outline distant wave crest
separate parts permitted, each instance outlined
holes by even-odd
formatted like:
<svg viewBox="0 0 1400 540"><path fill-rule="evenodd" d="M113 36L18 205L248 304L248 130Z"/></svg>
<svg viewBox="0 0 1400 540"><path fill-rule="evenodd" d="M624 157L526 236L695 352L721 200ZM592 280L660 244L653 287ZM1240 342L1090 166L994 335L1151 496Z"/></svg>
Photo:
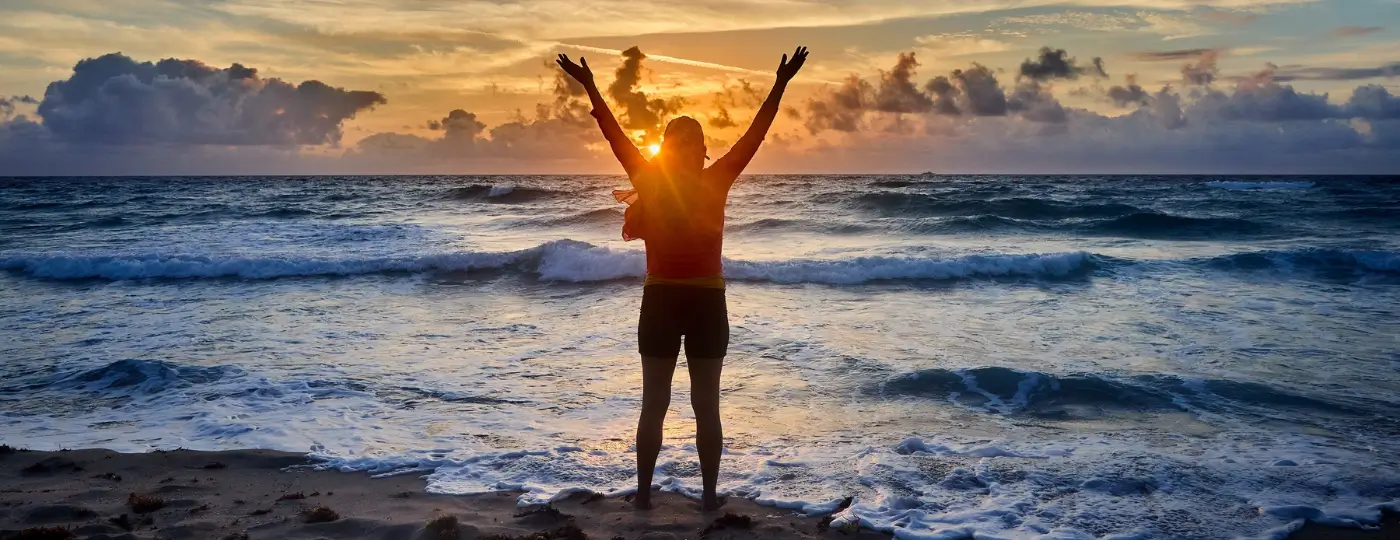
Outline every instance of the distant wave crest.
<svg viewBox="0 0 1400 540"><path fill-rule="evenodd" d="M545 200L567 195L568 192L541 188L523 187L503 184L493 185L484 185L474 184L468 186L453 188L448 191L446 198L461 200L472 200L496 203L521 203Z"/></svg>
<svg viewBox="0 0 1400 540"><path fill-rule="evenodd" d="M867 387L866 392L886 398L905 398L924 397L954 400L964 405L983 407L991 411L1008 414L1053 415L1072 414L1075 406L1088 406L1124 410L1178 410L1196 408L1215 409L1226 406L1259 405L1315 410L1341 414L1361 414L1382 404L1368 402L1352 404L1326 400L1263 384L1220 379L1199 380L1161 374L1115 377L1099 374L1068 374L1058 375L999 367L977 367L964 369L930 369L900 374Z"/></svg>
<svg viewBox="0 0 1400 540"><path fill-rule="evenodd" d="M1203 184L1209 187L1232 190L1285 190L1308 189L1314 187L1316 183L1309 181L1210 181Z"/></svg>
<svg viewBox="0 0 1400 540"><path fill-rule="evenodd" d="M377 273L404 273L487 270L515 271L552 281L591 282L644 277L646 256L641 251L609 249L571 240L559 240L524 250L509 252L452 252L399 257L363 258L319 258L153 254L84 255L59 253L0 256L0 269L46 279L104 279L108 280L222 278L263 279L302 276L340 276ZM725 274L728 279L790 283L856 284L884 280L949 280L1006 277L1048 278L1061 277L1093 269L1095 257L1083 252L1052 254L997 254L944 257L862 257L843 259L802 259L767 261L725 260Z"/></svg>

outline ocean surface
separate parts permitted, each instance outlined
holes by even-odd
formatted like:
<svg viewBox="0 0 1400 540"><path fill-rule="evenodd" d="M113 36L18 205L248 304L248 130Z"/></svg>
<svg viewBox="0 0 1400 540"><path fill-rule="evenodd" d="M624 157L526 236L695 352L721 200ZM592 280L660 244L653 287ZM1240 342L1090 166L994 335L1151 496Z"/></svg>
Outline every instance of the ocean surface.
<svg viewBox="0 0 1400 540"><path fill-rule="evenodd" d="M836 521L895 531L899 538L1280 538L1306 518L1337 524L1376 519L1381 505L1400 505L1400 183L1386 178L1340 178L914 176L745 176L730 197L725 251L732 338L723 384L726 445L720 489L789 511L828 513L853 496ZM0 441L40 449L103 447L121 450L268 448L311 453L335 469L427 474L434 492L469 493L523 488L525 504L583 489L617 493L634 483L632 439L641 390L634 335L644 267L642 244L620 241L621 207L608 195L622 177L82 178L0 179ZM657 481L666 489L692 494L700 487L685 370L680 368Z"/></svg>

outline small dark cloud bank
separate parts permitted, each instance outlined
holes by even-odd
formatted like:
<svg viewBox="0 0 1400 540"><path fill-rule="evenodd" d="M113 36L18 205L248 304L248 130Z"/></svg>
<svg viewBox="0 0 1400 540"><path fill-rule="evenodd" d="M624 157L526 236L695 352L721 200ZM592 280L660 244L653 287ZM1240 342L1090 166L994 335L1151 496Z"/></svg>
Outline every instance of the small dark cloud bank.
<svg viewBox="0 0 1400 540"><path fill-rule="evenodd" d="M294 84L275 78L260 78L256 69L237 64L220 69L195 60L166 59L155 62L139 62L117 52L79 62L68 79L51 83L37 109L45 128L60 140L84 143L125 144L149 143L235 145L306 145L339 144L342 123L364 110L386 103L384 96L373 91L350 91L313 80Z"/></svg>
<svg viewBox="0 0 1400 540"><path fill-rule="evenodd" d="M1045 81L1055 79L1076 79L1082 75L1090 75L1100 77L1107 77L1102 59L1097 57L1093 58L1091 66L1078 66L1075 58L1071 58L1064 49L1053 49L1049 47L1042 47L1038 59L1027 59L1020 65L1020 77L1036 81Z"/></svg>
<svg viewBox="0 0 1400 540"><path fill-rule="evenodd" d="M1354 37L1378 33L1384 31L1384 28L1379 26L1343 26L1335 29L1330 32L1331 37L1339 38Z"/></svg>
<svg viewBox="0 0 1400 540"><path fill-rule="evenodd" d="M1157 51L1142 51L1130 53L1127 56L1132 59L1143 61L1169 61L1176 62L1186 60L1195 60L1207 54L1217 54L1221 52L1219 49L1203 48L1196 49L1188 49Z"/></svg>
<svg viewBox="0 0 1400 540"><path fill-rule="evenodd" d="M1305 80L1336 81L1354 80L1385 77L1386 78L1400 76L1400 61L1380 66L1363 68L1316 66L1310 67L1299 67L1279 68L1274 70L1273 79L1282 82Z"/></svg>

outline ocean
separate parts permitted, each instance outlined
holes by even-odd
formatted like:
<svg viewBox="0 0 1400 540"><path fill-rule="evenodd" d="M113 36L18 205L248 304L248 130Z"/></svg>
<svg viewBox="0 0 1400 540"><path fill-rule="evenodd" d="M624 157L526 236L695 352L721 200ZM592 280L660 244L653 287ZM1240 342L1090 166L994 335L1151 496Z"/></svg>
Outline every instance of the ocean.
<svg viewBox="0 0 1400 540"><path fill-rule="evenodd" d="M1305 518L1342 525L1400 506L1400 182L1365 177L744 176L730 197L725 252L732 339L723 382L726 444L720 490L789 512L838 512L834 526L865 525L910 538L1282 538ZM645 263L641 243L620 241L622 209L608 193L626 181L618 176L428 177L0 178L0 442L38 449L101 447L119 450L266 448L309 453L333 469L427 475L433 493L523 490L522 504L583 490L617 493L634 482L632 439L641 392L635 333ZM665 490L694 494L700 489L685 370L679 368L657 480Z"/></svg>

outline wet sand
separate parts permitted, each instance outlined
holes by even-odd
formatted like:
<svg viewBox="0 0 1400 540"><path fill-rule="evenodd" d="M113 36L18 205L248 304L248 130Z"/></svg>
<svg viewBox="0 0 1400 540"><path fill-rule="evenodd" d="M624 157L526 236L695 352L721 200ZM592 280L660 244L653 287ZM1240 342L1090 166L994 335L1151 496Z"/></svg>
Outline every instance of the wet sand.
<svg viewBox="0 0 1400 540"><path fill-rule="evenodd" d="M574 540L588 538L612 540L785 539L888 539L888 534L865 530L828 529L826 521L732 497L719 511L702 512L697 502L674 494L660 492L653 497L656 508L647 512L636 512L624 498L578 495L545 508L519 508L515 492L468 496L425 494L425 479L413 474L374 479L365 474L310 470L303 455L259 450L218 452L178 451L130 454L101 450L38 452L0 450L0 538L57 539L404 539ZM1400 539L1400 516L1388 514L1381 529L1367 531L1308 525L1290 536L1291 540L1359 540Z"/></svg>
<svg viewBox="0 0 1400 540"><path fill-rule="evenodd" d="M516 503L518 492L468 496L425 494L425 479L413 474L374 479L365 474L291 468L309 463L303 455L259 450L219 452L175 451L124 455L103 449L54 452L12 452L0 456L0 538L10 538L28 529L32 536L47 526L49 535L29 538L69 538L57 530L66 529L79 539L489 539L493 540L602 539L648 540L796 538L888 539L888 533L828 529L822 519L797 516L788 510L761 506L733 497L719 511L700 512L698 502L670 493L654 493L655 509L638 513L623 497L576 496L547 508L521 509Z"/></svg>

